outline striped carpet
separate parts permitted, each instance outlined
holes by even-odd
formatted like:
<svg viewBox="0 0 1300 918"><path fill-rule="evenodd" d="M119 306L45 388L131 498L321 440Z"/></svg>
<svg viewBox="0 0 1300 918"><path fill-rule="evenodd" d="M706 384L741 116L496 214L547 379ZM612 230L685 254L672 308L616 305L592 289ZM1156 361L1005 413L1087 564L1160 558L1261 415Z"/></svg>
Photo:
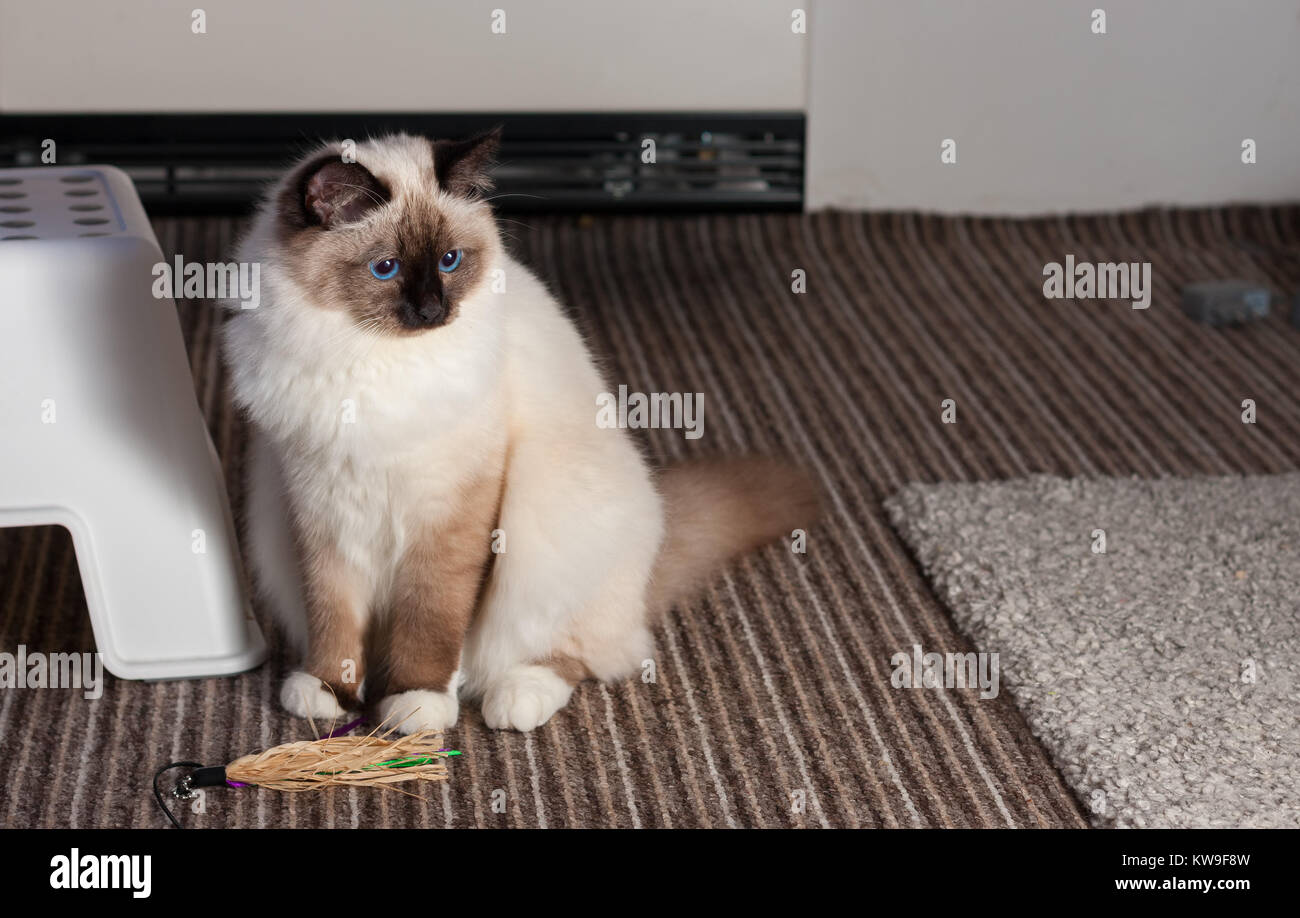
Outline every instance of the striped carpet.
<svg viewBox="0 0 1300 918"><path fill-rule="evenodd" d="M611 380L639 391L705 392L705 437L688 444L677 431L652 431L645 444L657 459L695 452L786 451L806 462L831 493L827 518L810 532L806 556L774 546L733 566L692 607L673 614L658 635L657 682L583 687L566 710L532 735L492 732L470 711L450 739L465 754L423 801L383 791L342 790L299 796L249 790L209 793L205 814L184 814L191 826L1084 826L1082 812L1006 694L985 702L972 692L892 689L889 659L914 644L939 653L973 649L945 615L881 511L881 501L907 482L990 480L1032 474L1145 476L1284 472L1300 463L1300 335L1277 317L1247 329L1214 332L1177 314L1177 286L1188 280L1238 275L1265 280L1286 293L1300 287L1300 210L1243 208L1024 221L874 215L549 218L506 224L518 253L553 283L608 359ZM9 826L154 826L162 824L147 790L155 764L182 758L218 763L305 734L273 701L286 664L277 646L271 664L238 678L157 684L110 682L97 703L65 691L5 691L0 701L0 823ZM71 542L59 529L0 532L0 649L92 650ZM237 513L242 505L243 426L231 408L207 304L180 304L197 393L226 468ZM1156 295L1148 312L1107 301L1044 301L1041 292L1043 265L1070 254L1078 261L1151 261ZM163 251L197 261L221 260L230 253L235 221L159 219ZM1246 427L1239 419L1241 399L1256 399L1260 422ZM959 423L940 424L940 402L955 399ZM795 268L806 271L807 293L790 291Z"/></svg>

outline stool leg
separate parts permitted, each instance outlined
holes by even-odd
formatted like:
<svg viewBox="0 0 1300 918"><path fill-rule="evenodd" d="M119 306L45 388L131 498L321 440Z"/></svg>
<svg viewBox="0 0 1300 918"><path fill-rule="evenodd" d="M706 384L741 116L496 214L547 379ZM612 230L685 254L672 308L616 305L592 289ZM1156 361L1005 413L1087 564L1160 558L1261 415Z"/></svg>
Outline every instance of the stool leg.
<svg viewBox="0 0 1300 918"><path fill-rule="evenodd" d="M100 500L84 495L76 511L66 510L58 520L72 532L96 643L108 670L121 678L156 679L213 676L242 672L255 666L265 658L265 643L248 610L231 524L217 482L196 480L187 499L177 501L173 492L149 488L147 483L125 489L131 504L129 512L111 494Z"/></svg>

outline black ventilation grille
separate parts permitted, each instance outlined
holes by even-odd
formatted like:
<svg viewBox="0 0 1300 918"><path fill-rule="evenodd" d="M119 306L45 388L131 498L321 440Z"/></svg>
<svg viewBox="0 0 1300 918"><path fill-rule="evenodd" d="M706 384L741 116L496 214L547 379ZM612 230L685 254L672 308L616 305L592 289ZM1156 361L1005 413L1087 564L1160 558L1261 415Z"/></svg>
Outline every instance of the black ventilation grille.
<svg viewBox="0 0 1300 918"><path fill-rule="evenodd" d="M149 213L235 213L248 210L266 184L319 138L363 138L400 130L436 137L462 137L501 123L505 129L493 203L502 211L800 209L803 201L804 121L802 114L637 114L627 115L532 114L487 116L363 115L122 115L0 116L0 166L37 166L46 140L54 140L57 165L104 163L119 166L133 178ZM653 141L654 163L643 162L647 139Z"/></svg>

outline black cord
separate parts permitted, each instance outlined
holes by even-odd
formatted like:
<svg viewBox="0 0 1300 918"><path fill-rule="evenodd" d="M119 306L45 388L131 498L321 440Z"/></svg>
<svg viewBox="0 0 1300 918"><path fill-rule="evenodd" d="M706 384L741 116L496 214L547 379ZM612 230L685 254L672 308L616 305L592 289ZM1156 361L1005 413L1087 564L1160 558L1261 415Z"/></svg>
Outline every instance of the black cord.
<svg viewBox="0 0 1300 918"><path fill-rule="evenodd" d="M171 811L164 802L162 793L159 788L159 779L169 770L180 767L200 768L204 767L201 763L189 761L180 761L165 765L156 772L153 781L153 790L156 802L164 814L175 828L183 828Z"/></svg>

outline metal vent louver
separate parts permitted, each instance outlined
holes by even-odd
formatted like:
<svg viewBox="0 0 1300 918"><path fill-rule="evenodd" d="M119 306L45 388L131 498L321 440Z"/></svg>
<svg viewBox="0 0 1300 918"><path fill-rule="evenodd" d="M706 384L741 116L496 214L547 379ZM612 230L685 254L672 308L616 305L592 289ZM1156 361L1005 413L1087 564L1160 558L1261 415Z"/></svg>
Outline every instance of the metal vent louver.
<svg viewBox="0 0 1300 918"><path fill-rule="evenodd" d="M439 137L464 136L498 123L506 127L496 178L495 203L503 211L639 209L798 209L803 200L804 122L802 115L610 115L532 114L489 116L349 115L162 115L0 116L0 166L39 166L43 139L56 139L58 164L111 163L131 175L150 213L239 212L248 208L263 188L295 156L319 138L372 136L399 130ZM654 163L643 162L646 139L654 142Z"/></svg>

